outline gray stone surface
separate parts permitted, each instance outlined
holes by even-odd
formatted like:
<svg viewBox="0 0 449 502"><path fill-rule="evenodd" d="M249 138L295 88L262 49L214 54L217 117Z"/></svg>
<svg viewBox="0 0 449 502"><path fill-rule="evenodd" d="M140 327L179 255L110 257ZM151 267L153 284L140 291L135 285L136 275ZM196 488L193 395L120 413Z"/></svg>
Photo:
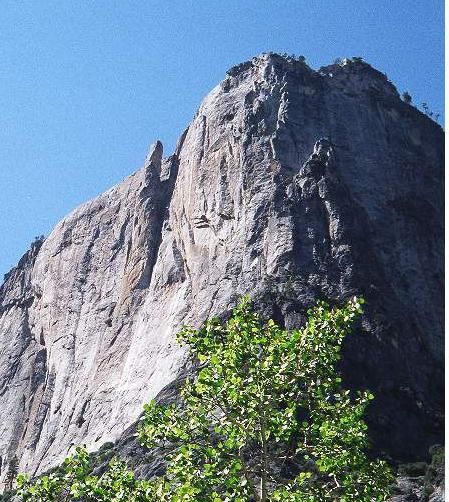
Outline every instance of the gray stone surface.
<svg viewBox="0 0 449 502"><path fill-rule="evenodd" d="M185 322L198 326L209 316L224 314L244 292L253 295L262 311L291 327L303 321L305 309L319 297L336 302L356 293L365 296L369 304L358 334L347 339L344 373L349 385L372 388L377 396L370 411L370 427L375 446L397 458L418 458L441 439L443 340L443 231L443 131L436 123L402 100L386 77L365 63L347 61L315 71L299 61L275 55L262 55L229 70L227 77L205 99L172 156L162 160L162 144L155 144L143 168L109 191L75 210L59 224L43 243L32 247L0 288L0 452L3 478L14 455L19 459L19 470L36 474L61 461L75 444L85 444L93 450L116 438L139 417L142 405L176 377L187 359L184 349L177 346L174 335Z"/></svg>

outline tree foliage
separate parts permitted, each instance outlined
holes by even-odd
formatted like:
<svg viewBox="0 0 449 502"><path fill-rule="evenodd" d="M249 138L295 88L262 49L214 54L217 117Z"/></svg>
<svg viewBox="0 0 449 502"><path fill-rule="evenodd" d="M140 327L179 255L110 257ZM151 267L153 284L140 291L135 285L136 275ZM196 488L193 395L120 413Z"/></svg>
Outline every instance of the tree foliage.
<svg viewBox="0 0 449 502"><path fill-rule="evenodd" d="M5 477L5 486L6 490L11 490L15 479L18 473L18 460L16 456L15 456L10 460L7 473Z"/></svg>
<svg viewBox="0 0 449 502"><path fill-rule="evenodd" d="M402 98L405 103L410 104L411 104L412 100L412 98L408 91L404 91L402 95Z"/></svg>
<svg viewBox="0 0 449 502"><path fill-rule="evenodd" d="M331 308L323 302L309 311L307 323L301 330L286 331L271 320L266 322L252 310L250 302L246 297L234 310L229 320L224 323L216 319L209 320L202 329L185 328L179 335L180 342L187 344L200 364L199 373L184 384L179 401L164 407L153 402L145 406L145 416L139 431L139 440L147 447L167 448L167 467L163 476L151 481L137 480L121 461L114 460L104 475L94 476L85 450L79 450L76 456L67 460L61 474L42 477L33 484L26 477L19 480L23 500L36 501L72 500L95 501L109 500L190 502L261 502L381 501L387 498L391 475L388 467L382 460L370 460L366 452L368 446L367 427L363 419L366 407L373 396L367 391L353 393L343 388L336 366L341 356L341 344L361 310L362 301L355 298L342 307Z"/></svg>
<svg viewBox="0 0 449 502"><path fill-rule="evenodd" d="M421 105L421 107L424 113L429 117L437 122L438 122L439 118L440 118L440 114L435 112L431 111L427 103L425 102L424 101Z"/></svg>
<svg viewBox="0 0 449 502"><path fill-rule="evenodd" d="M216 319L207 322L204 328L198 331L189 328L182 331L180 337L202 364L198 377L186 383L182 392L182 404L162 407L153 402L145 407L145 421L140 431L140 440L149 447L168 444L177 446L171 455L161 494L163 500L228 500L243 501L362 500L385 499L390 475L383 461L369 461L365 452L368 442L363 414L368 403L373 397L369 392L360 392L354 398L348 390L343 390L335 366L340 358L341 344L353 321L361 312L361 301L354 299L341 308L330 309L324 302L309 311L308 322L303 329L290 332L282 329L272 321L265 322L252 310L247 298L234 311L230 320L224 324Z"/></svg>
<svg viewBox="0 0 449 502"><path fill-rule="evenodd" d="M50 474L42 476L33 482L26 475L18 475L18 494L24 502L60 502L65 501L114 502L147 502L156 500L152 482L136 479L134 473L128 469L124 462L116 458L111 461L106 472L101 475L94 475L92 461L86 449L78 447L74 456L67 457L60 469Z"/></svg>

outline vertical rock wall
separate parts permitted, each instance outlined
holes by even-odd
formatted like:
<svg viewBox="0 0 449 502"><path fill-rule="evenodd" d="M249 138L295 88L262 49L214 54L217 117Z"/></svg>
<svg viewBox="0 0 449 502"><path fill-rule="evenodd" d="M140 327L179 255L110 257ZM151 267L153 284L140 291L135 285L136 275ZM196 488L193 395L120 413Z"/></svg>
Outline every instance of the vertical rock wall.
<svg viewBox="0 0 449 502"><path fill-rule="evenodd" d="M79 208L62 221L40 247L34 246L0 288L0 450L3 477L13 456L18 456L20 470L37 473L59 462L75 444L84 443L93 449L116 437L138 417L142 404L175 378L187 357L173 337L184 323L199 325L209 316L224 314L243 293L251 293L262 310L290 327L302 322L305 309L319 297L338 302L354 294L363 294L369 302L359 334L348 339L344 369L347 380L354 386L370 386L377 395L369 421L376 444L399 458L418 456L441 437L442 315L443 134L439 126L402 100L387 78L365 63L347 61L315 71L300 62L274 55L264 55L229 70L227 78L208 95L170 158L162 160L162 145L156 144L142 169L111 190Z"/></svg>

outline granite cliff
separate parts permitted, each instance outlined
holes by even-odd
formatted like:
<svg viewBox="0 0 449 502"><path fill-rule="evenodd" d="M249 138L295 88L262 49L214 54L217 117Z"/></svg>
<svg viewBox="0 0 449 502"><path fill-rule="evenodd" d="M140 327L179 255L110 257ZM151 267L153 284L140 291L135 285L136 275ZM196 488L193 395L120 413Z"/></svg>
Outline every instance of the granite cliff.
<svg viewBox="0 0 449 502"><path fill-rule="evenodd" d="M358 293L367 299L367 309L357 334L346 340L344 374L349 385L370 388L377 394L368 419L375 447L400 460L425 458L429 446L442 441L443 374L443 132L440 126L402 99L388 78L364 62L347 60L315 71L301 61L267 53L228 70L226 78L206 97L172 155L164 159L160 141L153 146L142 168L123 182L67 215L44 241L36 242L0 285L0 479L16 457L21 471L37 474L60 462L74 445L83 443L93 450L117 438L138 419L143 404L173 382L186 365L187 353L175 343L174 333L185 323L199 326L208 316L225 314L241 294L251 293L261 310L290 328L303 322L305 309L318 298L336 302Z"/></svg>

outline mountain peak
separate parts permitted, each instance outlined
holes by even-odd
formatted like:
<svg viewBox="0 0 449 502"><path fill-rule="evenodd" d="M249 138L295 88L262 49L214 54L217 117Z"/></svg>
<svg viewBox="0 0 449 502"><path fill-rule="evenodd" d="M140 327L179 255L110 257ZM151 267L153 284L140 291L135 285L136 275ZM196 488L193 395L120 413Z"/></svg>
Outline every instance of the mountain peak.
<svg viewBox="0 0 449 502"><path fill-rule="evenodd" d="M148 153L145 160L145 166L154 165L156 166L160 166L161 164L163 153L163 145L159 139L155 143L150 146Z"/></svg>
<svg viewBox="0 0 449 502"><path fill-rule="evenodd" d="M440 381L443 365L443 297L442 293L443 261L443 136L441 128L402 100L386 76L358 58L345 59L315 71L301 58L267 52L228 70L225 80L206 96L191 124L179 139L174 155L164 160L160 141L149 150L144 168L60 221L41 247L36 247L0 289L0 454L4 465L17 456L20 472L39 473L61 461L73 444L86 444L91 450L117 437L138 419L143 405L188 367L185 349L176 343L175 333L185 324L200 327L207 318L225 315L242 294L251 294L260 312L292 329L303 324L308 308L321 298L335 304L359 293L368 303L358 335L348 339L343 360L344 376L353 388L370 388L376 396L369 415L370 432L375 444L396 459L421 457L442 438Z"/></svg>
<svg viewBox="0 0 449 502"><path fill-rule="evenodd" d="M240 80L250 75L256 76L262 74L266 75L275 74L282 78L289 74L299 77L303 75L314 78L317 82L323 80L341 88L346 87L348 92L377 91L387 95L399 97L397 90L385 74L376 69L360 57L337 59L334 63L320 67L317 71L307 64L305 57L271 52L265 52L232 67L226 73L228 78Z"/></svg>

